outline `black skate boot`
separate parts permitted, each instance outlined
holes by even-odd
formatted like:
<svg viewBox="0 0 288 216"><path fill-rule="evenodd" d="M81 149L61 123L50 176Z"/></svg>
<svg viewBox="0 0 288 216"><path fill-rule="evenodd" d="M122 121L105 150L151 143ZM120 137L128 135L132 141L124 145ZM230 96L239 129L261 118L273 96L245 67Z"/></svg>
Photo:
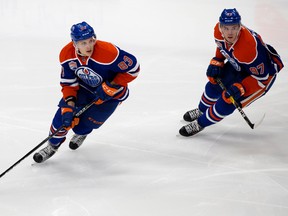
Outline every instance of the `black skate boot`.
<svg viewBox="0 0 288 216"><path fill-rule="evenodd" d="M74 134L69 144L69 148L73 150L75 150L81 146L85 139L86 139L87 135L80 135Z"/></svg>
<svg viewBox="0 0 288 216"><path fill-rule="evenodd" d="M35 162L40 163L44 162L45 161L54 155L56 151L57 151L61 144L57 145L58 146L52 145L48 140L48 145L42 149L38 152L34 154L33 158Z"/></svg>
<svg viewBox="0 0 288 216"><path fill-rule="evenodd" d="M203 113L197 108L194 109L189 111L188 111L184 114L183 119L186 121L191 122L199 118Z"/></svg>
<svg viewBox="0 0 288 216"><path fill-rule="evenodd" d="M179 131L179 132L182 136L186 136L186 137L194 135L198 133L204 129L204 128L199 125L197 120L196 120L191 123L187 125L182 127Z"/></svg>

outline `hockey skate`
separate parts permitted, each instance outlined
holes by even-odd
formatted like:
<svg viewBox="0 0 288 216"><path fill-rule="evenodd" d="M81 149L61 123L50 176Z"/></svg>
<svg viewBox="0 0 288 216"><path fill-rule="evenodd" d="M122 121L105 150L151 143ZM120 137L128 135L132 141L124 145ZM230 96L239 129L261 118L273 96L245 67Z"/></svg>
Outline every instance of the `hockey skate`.
<svg viewBox="0 0 288 216"><path fill-rule="evenodd" d="M82 144L86 138L88 136L86 135L80 135L74 134L69 144L69 148L73 150L75 150L79 148Z"/></svg>
<svg viewBox="0 0 288 216"><path fill-rule="evenodd" d="M40 163L44 162L45 161L54 155L56 151L57 151L61 144L57 145L59 146L52 145L48 140L48 145L42 149L38 152L34 154L33 158L35 162Z"/></svg>
<svg viewBox="0 0 288 216"><path fill-rule="evenodd" d="M199 118L203 113L197 108L194 109L189 111L188 111L184 114L183 119L186 121L191 122Z"/></svg>
<svg viewBox="0 0 288 216"><path fill-rule="evenodd" d="M194 121L187 125L182 127L179 131L179 132L182 136L186 136L186 137L195 135L196 134L203 130L204 128L199 125L197 120L194 120Z"/></svg>

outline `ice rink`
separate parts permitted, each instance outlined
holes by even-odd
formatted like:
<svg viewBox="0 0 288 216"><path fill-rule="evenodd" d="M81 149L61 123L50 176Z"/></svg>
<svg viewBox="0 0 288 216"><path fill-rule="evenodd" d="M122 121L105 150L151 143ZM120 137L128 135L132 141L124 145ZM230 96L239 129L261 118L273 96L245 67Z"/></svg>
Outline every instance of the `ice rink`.
<svg viewBox="0 0 288 216"><path fill-rule="evenodd" d="M199 1L191 0L133 0L0 0L0 56L1 60L0 111L0 174L47 137L49 128L61 94L59 82L60 78L59 52L70 40L70 26L85 20L95 28L98 39L108 41L135 55L141 63L141 74L130 86L130 96L101 128L94 131L77 151L70 151L67 140L55 155L43 164L33 164L32 154L0 179L0 216L7 216L282 216L288 215L288 78L288 14L288 0L282 0L203 0ZM262 124L254 130L250 129L237 110L230 116L218 124L207 128L196 136L188 138L180 137L177 131L185 124L181 119L186 111L197 106L207 80L206 69L215 52L213 29L223 8L235 8L240 12L243 24L259 33L265 42L274 46L281 56L286 67L280 72L274 85L267 95L244 110L252 122L257 122L265 112L265 118ZM72 136L71 130L67 138Z"/></svg>

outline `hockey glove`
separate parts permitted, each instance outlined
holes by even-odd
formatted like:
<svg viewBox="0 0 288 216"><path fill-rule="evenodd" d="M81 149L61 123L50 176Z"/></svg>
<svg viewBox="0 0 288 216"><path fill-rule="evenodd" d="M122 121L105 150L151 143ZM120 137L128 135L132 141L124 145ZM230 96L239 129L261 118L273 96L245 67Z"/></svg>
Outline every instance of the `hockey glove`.
<svg viewBox="0 0 288 216"><path fill-rule="evenodd" d="M116 84L112 84L107 81L106 81L97 87L96 91L97 99L95 103L96 104L98 105L113 98L115 95L124 89L124 87Z"/></svg>
<svg viewBox="0 0 288 216"><path fill-rule="evenodd" d="M234 100L238 100L239 98L245 94L245 90L242 84L239 83L235 83L231 85L227 90L222 93L224 93L224 97L223 98L226 102L230 103L232 102L231 99L232 96Z"/></svg>
<svg viewBox="0 0 288 216"><path fill-rule="evenodd" d="M75 126L79 124L79 118L75 117L74 119L75 107L67 105L65 105L61 107L62 121L62 123L66 130L68 130L75 127Z"/></svg>
<svg viewBox="0 0 288 216"><path fill-rule="evenodd" d="M222 71L223 65L224 67L224 62L221 60L215 57L211 59L210 64L208 67L206 74L209 80L212 84L217 84L216 80L214 79L217 77L219 77Z"/></svg>

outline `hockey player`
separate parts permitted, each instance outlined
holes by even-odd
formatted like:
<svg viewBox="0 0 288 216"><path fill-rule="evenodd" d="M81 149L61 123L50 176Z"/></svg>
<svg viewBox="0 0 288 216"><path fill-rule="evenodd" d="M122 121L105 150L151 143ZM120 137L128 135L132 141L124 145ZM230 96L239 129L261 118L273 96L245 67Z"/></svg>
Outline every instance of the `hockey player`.
<svg viewBox="0 0 288 216"><path fill-rule="evenodd" d="M71 37L72 41L65 46L61 51L59 56L60 62L62 68L61 73L62 98L59 103L57 111L53 119L49 133L51 134L63 125L65 127L48 141L48 145L38 152L34 154L33 159L38 163L43 162L51 157L65 140L68 130L72 128L74 134L69 144L70 149L75 150L81 146L87 135L91 133L94 129L98 129L110 116L115 110L118 105L128 97L128 83L135 79L139 72L140 68L136 58L131 54L110 43L98 40L97 39L93 29L88 23L83 22L71 26ZM73 115L84 106L95 99L95 103L85 112L77 118L73 118Z"/></svg>
<svg viewBox="0 0 288 216"><path fill-rule="evenodd" d="M183 117L185 121L191 122L179 130L179 133L184 136L192 136L203 130L204 128L217 123L227 116L233 113L235 107L232 102L233 99L243 108L247 106L267 93L274 82L277 74L284 66L279 56L274 48L270 45L264 43L260 35L241 24L241 17L236 9L233 9L224 9L220 16L219 20L214 29L214 36L217 47L215 57L211 60L206 73L209 81L206 85L204 92L197 108L186 112ZM216 81L221 80L227 90L223 91Z"/></svg>

